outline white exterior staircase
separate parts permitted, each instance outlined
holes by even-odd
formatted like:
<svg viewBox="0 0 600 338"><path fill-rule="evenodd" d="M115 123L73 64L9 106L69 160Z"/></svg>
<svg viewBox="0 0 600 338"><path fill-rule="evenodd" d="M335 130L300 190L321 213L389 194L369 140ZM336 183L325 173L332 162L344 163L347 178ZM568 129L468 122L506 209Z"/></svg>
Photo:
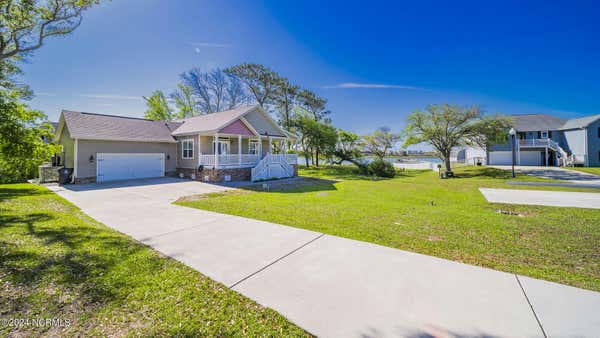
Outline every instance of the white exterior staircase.
<svg viewBox="0 0 600 338"><path fill-rule="evenodd" d="M290 177L294 177L294 169L293 164L297 164L297 154L271 154L269 153L259 161L257 165L251 169L251 180L255 181L282 178Z"/></svg>

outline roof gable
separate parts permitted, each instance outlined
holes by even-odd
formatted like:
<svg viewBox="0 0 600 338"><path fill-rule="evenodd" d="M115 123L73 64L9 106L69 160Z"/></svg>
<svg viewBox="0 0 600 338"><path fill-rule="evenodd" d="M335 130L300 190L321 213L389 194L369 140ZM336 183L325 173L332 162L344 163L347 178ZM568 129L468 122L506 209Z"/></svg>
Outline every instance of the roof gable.
<svg viewBox="0 0 600 338"><path fill-rule="evenodd" d="M281 136L286 137L285 132L259 105L253 106L243 106L230 110L187 118L177 122L183 123L171 134L175 136L179 136L203 133L213 133L218 131L239 119L243 122L247 122L251 131L255 131L262 135Z"/></svg>
<svg viewBox="0 0 600 338"><path fill-rule="evenodd" d="M231 134L240 135L250 136L254 136L254 133L240 120L242 119L236 119L235 121L224 127L219 130L219 133Z"/></svg>
<svg viewBox="0 0 600 338"><path fill-rule="evenodd" d="M588 116L585 117L574 119L567 120L564 124L560 129L562 130L573 129L583 128L586 127L600 119L600 114L596 115Z"/></svg>
<svg viewBox="0 0 600 338"><path fill-rule="evenodd" d="M163 121L156 121L144 119L88 113L69 111L64 110L61 115L61 124L64 122L68 128L71 138L76 139L106 140L123 141L152 142L165 142L172 143L176 142L172 136L168 125ZM62 129L61 125L58 129Z"/></svg>

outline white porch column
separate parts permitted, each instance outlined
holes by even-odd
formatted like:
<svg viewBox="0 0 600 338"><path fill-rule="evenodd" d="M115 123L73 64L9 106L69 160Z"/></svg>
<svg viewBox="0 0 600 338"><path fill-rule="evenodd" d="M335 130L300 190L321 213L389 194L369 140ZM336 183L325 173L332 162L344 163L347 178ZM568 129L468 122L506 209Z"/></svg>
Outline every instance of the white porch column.
<svg viewBox="0 0 600 338"><path fill-rule="evenodd" d="M258 139L258 147L259 147L258 151L259 159L262 159L262 138L259 134Z"/></svg>
<svg viewBox="0 0 600 338"><path fill-rule="evenodd" d="M202 163L201 141L201 137L202 136L198 135L198 148L196 152L198 155L198 165L201 165Z"/></svg>
<svg viewBox="0 0 600 338"><path fill-rule="evenodd" d="M242 159L242 135L238 135L238 163L241 167Z"/></svg>
<svg viewBox="0 0 600 338"><path fill-rule="evenodd" d="M268 139L269 141L269 146L268 153L271 154L272 150L272 138L270 135Z"/></svg>
<svg viewBox="0 0 600 338"><path fill-rule="evenodd" d="M219 162L219 140L218 133L215 133L214 138L214 151L213 151L215 158L214 156L215 169L218 168Z"/></svg>
<svg viewBox="0 0 600 338"><path fill-rule="evenodd" d="M548 153L548 148L546 145L545 150L545 166L548 166L548 162L549 158Z"/></svg>

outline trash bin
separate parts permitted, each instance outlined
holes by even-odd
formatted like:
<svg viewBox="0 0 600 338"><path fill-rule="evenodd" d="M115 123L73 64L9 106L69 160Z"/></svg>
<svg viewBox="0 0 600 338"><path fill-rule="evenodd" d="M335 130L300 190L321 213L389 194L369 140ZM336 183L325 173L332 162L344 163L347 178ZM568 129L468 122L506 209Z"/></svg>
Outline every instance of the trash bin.
<svg viewBox="0 0 600 338"><path fill-rule="evenodd" d="M63 168L59 170L59 184L66 184L71 182L71 180L73 172L73 168Z"/></svg>

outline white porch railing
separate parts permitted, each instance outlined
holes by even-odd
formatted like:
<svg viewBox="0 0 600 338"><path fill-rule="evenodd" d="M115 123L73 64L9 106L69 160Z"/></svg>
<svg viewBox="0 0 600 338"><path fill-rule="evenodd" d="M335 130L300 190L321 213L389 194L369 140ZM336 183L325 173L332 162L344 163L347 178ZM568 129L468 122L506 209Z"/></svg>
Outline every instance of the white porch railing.
<svg viewBox="0 0 600 338"><path fill-rule="evenodd" d="M203 165L207 167L214 167L218 164L218 168L222 168L227 167L231 168L240 167L252 167L256 165L260 160L260 155L256 154L240 154L214 155L200 155L199 161L199 165ZM218 155L218 161L216 160Z"/></svg>
<svg viewBox="0 0 600 338"><path fill-rule="evenodd" d="M519 143L519 147L548 147L554 150L558 150L559 146L556 142L551 139L522 139L517 143Z"/></svg>
<svg viewBox="0 0 600 338"><path fill-rule="evenodd" d="M293 177L294 175L294 169L292 165L296 165L298 160L296 154L267 154L251 171L251 180L253 181L276 178Z"/></svg>

